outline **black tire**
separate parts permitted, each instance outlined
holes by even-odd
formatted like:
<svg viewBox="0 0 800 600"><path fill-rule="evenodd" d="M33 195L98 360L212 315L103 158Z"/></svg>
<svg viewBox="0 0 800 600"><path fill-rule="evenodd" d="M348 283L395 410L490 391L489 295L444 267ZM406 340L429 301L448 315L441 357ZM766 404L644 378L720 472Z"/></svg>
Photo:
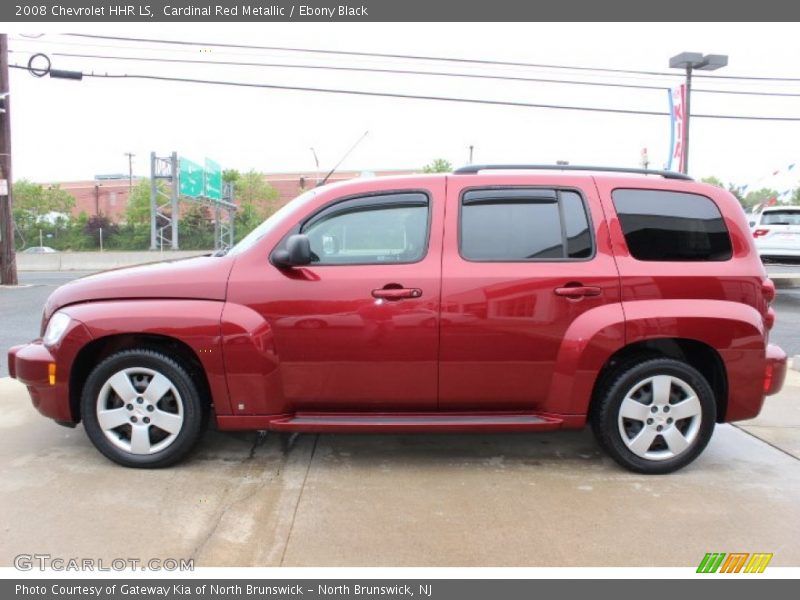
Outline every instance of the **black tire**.
<svg viewBox="0 0 800 600"><path fill-rule="evenodd" d="M620 465L634 472L646 474L665 474L678 470L695 460L707 445L712 435L716 419L716 404L713 391L704 376L693 367L681 361L667 358L644 358L637 362L627 362L620 366L597 392L590 416L592 430L602 448ZM671 419L670 414L675 416L688 414L691 409L697 415L680 419ZM691 401L687 389L693 391L699 406ZM629 395L625 413L620 415L623 403ZM655 387L659 381L665 393L658 393ZM676 410L676 404L688 401ZM636 418L626 418L635 412ZM651 435L656 437L647 445ZM636 436L643 433L638 443ZM655 402L657 394L661 401ZM638 418L640 410L644 414Z"/></svg>
<svg viewBox="0 0 800 600"><path fill-rule="evenodd" d="M159 352L145 349L134 349L120 352L105 359L89 375L82 391L81 408L84 427L90 440L101 453L120 465L137 468L158 468L172 465L183 459L192 449L199 439L206 421L206 404L186 369L173 359ZM171 387L154 402L150 401L160 390L148 394L147 387L156 378L156 374L165 378ZM114 377L118 387L125 387L123 382L127 380L135 397L127 404L111 382ZM110 412L117 411L112 420L104 420L106 427L100 426L99 411L101 406ZM147 453L134 452L133 427L136 420L138 449L147 448ZM155 421L167 423L172 432L158 427ZM127 420L111 429L110 425L125 416ZM164 379L159 378L158 382L165 387Z"/></svg>

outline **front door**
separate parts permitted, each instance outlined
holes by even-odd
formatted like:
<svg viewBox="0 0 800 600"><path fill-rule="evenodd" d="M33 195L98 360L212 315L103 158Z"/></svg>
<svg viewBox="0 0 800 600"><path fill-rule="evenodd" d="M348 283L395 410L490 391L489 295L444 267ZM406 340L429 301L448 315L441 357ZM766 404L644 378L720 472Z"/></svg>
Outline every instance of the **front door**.
<svg viewBox="0 0 800 600"><path fill-rule="evenodd" d="M436 405L441 257L441 225L444 209L444 184L437 182L433 189L395 190L333 200L298 226L297 231L309 237L314 260L308 267L278 271L276 280L264 290L264 301L255 308L270 322L280 366L280 385L287 408L320 411L364 410L383 411L435 409Z"/></svg>

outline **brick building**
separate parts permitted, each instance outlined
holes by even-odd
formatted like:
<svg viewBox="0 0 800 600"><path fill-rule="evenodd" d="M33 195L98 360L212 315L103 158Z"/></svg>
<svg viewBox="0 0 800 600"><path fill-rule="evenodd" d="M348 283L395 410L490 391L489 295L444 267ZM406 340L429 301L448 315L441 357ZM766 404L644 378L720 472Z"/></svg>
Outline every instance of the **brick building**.
<svg viewBox="0 0 800 600"><path fill-rule="evenodd" d="M76 198L76 203L72 212L74 217L84 212L88 215L103 214L115 221L123 220L129 194L129 182L127 178L123 179L80 181L76 182L64 182L56 185ZM133 185L138 184L135 179Z"/></svg>
<svg viewBox="0 0 800 600"><path fill-rule="evenodd" d="M280 207L301 193L316 186L318 180L323 179L327 172L318 173L314 172L295 172L291 173L283 173L265 174L265 180L278 191ZM336 172L328 179L328 183L347 180L361 177L407 175L417 172L409 169L388 169L375 171L346 171Z"/></svg>
<svg viewBox="0 0 800 600"><path fill-rule="evenodd" d="M74 217L84 212L88 215L103 214L118 222L124 220L129 194L129 182L126 176L124 179L100 179L96 180L58 183L60 187L75 197L76 203L73 213ZM326 173L306 172L294 172L290 173L265 174L265 180L278 191L279 197L278 205L281 206L304 191L314 187L318 179L324 177ZM328 182L342 181L359 177L376 176L407 175L416 172L408 169L398 170L360 171L348 171L336 172L329 178ZM135 178L132 185L136 186L138 182Z"/></svg>

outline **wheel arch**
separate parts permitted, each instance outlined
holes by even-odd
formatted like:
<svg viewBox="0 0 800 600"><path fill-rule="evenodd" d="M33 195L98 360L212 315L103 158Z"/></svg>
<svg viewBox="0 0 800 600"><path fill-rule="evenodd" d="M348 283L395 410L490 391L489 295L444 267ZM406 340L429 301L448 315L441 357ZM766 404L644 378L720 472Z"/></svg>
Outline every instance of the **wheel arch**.
<svg viewBox="0 0 800 600"><path fill-rule="evenodd" d="M70 370L69 389L69 406L74 422L79 422L82 418L80 406L83 387L93 368L109 356L125 350L144 349L164 353L173 358L177 357L195 383L207 409L212 406L212 395L208 378L199 357L191 347L179 339L166 335L151 333L118 333L92 340L78 352Z"/></svg>
<svg viewBox="0 0 800 600"><path fill-rule="evenodd" d="M708 344L695 339L675 337L664 337L641 340L625 345L609 357L599 372L593 388L588 412L590 415L603 390L615 373L626 365L651 358L669 358L685 362L701 373L708 382L714 394L717 411L717 422L724 422L728 406L728 375L724 360L717 350Z"/></svg>

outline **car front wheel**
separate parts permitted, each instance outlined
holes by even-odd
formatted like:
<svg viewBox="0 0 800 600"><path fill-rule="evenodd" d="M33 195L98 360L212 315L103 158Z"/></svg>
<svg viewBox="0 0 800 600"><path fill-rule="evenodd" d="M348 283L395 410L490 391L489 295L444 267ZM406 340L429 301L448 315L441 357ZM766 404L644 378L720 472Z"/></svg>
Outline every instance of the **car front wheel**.
<svg viewBox="0 0 800 600"><path fill-rule="evenodd" d="M84 386L81 403L84 426L91 441L104 455L119 464L130 467L162 467L174 464L186 456L200 437L204 420L204 406L197 387L187 372L178 362L159 352L142 349L124 351L108 357L93 370Z"/></svg>
<svg viewBox="0 0 800 600"><path fill-rule="evenodd" d="M607 386L600 390L591 415L592 428L600 444L616 462L632 471L648 474L663 474L682 468L697 458L710 440L716 420L716 405L713 392L706 379L696 369L681 361L664 358L655 358L624 366L611 377Z"/></svg>

